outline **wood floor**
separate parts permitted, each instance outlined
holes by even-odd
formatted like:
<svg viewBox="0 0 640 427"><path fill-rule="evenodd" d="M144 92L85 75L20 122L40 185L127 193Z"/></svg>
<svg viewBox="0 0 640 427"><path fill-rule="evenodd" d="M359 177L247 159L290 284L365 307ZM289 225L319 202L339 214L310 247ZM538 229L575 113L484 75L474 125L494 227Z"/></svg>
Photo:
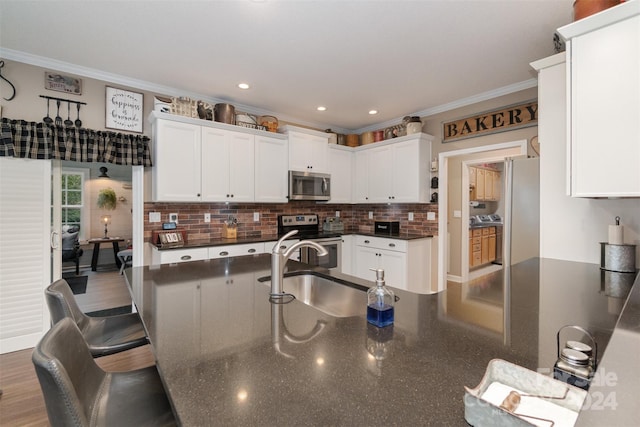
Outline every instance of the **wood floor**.
<svg viewBox="0 0 640 427"><path fill-rule="evenodd" d="M32 349L24 350L0 355L0 388L2 392L0 399L0 426L50 426L42 394L31 359ZM89 267L81 270L79 274L88 276L87 290L85 294L75 295L79 305L84 312L89 312L106 309L120 307L131 304L131 299L129 295L124 277L116 270L111 270L92 272ZM148 345L114 355L95 359L99 366L108 371L123 371L145 367L154 364L153 356Z"/></svg>

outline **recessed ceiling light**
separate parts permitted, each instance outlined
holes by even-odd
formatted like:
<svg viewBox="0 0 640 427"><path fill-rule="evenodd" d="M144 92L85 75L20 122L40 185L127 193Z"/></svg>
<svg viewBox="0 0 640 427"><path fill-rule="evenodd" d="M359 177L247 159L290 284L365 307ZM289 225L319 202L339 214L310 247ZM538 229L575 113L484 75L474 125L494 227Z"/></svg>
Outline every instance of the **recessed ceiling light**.
<svg viewBox="0 0 640 427"><path fill-rule="evenodd" d="M317 111L326 111L327 108L323 106L318 106L317 109Z"/></svg>
<svg viewBox="0 0 640 427"><path fill-rule="evenodd" d="M378 113L378 111L376 110L370 110L369 113L370 115L374 115Z"/></svg>
<svg viewBox="0 0 640 427"><path fill-rule="evenodd" d="M245 83L239 83L238 86L241 89L249 89L249 84Z"/></svg>

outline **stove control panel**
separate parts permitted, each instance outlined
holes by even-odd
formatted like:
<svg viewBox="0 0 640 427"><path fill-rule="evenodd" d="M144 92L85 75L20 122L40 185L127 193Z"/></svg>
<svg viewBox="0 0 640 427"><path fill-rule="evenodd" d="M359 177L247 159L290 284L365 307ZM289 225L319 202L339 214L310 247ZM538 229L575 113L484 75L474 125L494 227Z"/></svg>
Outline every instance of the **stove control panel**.
<svg viewBox="0 0 640 427"><path fill-rule="evenodd" d="M281 223L282 225L287 227L291 226L306 225L318 225L318 216L314 214L309 214L307 215L284 215L280 217Z"/></svg>

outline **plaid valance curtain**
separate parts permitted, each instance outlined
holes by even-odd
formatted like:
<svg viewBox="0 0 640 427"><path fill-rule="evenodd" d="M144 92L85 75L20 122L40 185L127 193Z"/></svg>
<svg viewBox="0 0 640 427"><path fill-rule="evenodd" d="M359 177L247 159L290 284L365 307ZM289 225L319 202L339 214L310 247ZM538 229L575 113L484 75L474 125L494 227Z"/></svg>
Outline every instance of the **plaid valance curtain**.
<svg viewBox="0 0 640 427"><path fill-rule="evenodd" d="M52 124L30 122L2 118L0 134L0 156L36 159L56 159L83 162L101 162L124 165L152 166L148 137L104 131L98 131L82 128L56 126Z"/></svg>

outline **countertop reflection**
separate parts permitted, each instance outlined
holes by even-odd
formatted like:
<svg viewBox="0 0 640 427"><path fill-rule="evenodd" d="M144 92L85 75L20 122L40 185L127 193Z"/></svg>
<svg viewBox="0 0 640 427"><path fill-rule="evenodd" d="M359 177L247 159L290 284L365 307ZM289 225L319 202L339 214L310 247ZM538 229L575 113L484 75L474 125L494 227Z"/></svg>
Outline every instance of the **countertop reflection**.
<svg viewBox="0 0 640 427"><path fill-rule="evenodd" d="M478 385L490 360L498 357L531 369L550 373L556 358L556 332L566 324L580 325L593 333L601 350L606 349L626 295L619 287L608 293L598 265L535 258L516 265L508 271L511 285L506 287L499 273L465 284L452 284L446 292L425 296L399 290L393 328L372 328L366 321L366 296L363 291L361 315L336 319L296 300L274 307L269 301L269 287L256 280L270 274L270 255L259 255L158 266L137 267L126 271L132 294L149 335L160 371L182 425L448 425L464 425L463 386ZM350 280L364 287L375 283L329 271L332 276ZM288 270L305 269L305 265L290 261Z"/></svg>

